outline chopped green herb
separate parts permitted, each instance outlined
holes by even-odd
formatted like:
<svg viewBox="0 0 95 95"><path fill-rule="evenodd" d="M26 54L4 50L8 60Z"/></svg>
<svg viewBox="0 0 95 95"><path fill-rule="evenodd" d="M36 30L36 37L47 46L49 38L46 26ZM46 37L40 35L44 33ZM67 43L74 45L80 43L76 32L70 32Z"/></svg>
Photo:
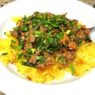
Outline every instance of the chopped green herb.
<svg viewBox="0 0 95 95"><path fill-rule="evenodd" d="M28 30L28 29L27 25L23 25L21 28L21 29L23 32L27 32Z"/></svg>
<svg viewBox="0 0 95 95"><path fill-rule="evenodd" d="M29 54L33 54L32 50L31 49L30 47L28 50L27 48L27 53Z"/></svg>
<svg viewBox="0 0 95 95"><path fill-rule="evenodd" d="M11 40L11 43L17 43L13 40Z"/></svg>
<svg viewBox="0 0 95 95"><path fill-rule="evenodd" d="M41 37L45 34L43 32L39 31L35 31L35 37Z"/></svg>
<svg viewBox="0 0 95 95"><path fill-rule="evenodd" d="M4 32L4 35L6 35L6 32Z"/></svg>
<svg viewBox="0 0 95 95"><path fill-rule="evenodd" d="M59 28L63 33L64 31L64 30L60 25Z"/></svg>
<svg viewBox="0 0 95 95"><path fill-rule="evenodd" d="M18 49L23 49L24 47L24 40L20 39L19 40L19 44Z"/></svg>
<svg viewBox="0 0 95 95"><path fill-rule="evenodd" d="M19 53L18 54L18 59L21 59L23 55L23 53L21 52Z"/></svg>
<svg viewBox="0 0 95 95"><path fill-rule="evenodd" d="M31 67L36 67L36 64L34 64L27 62L22 62L23 65Z"/></svg>
<svg viewBox="0 0 95 95"><path fill-rule="evenodd" d="M60 41L64 36L64 33L62 32L58 32L56 36Z"/></svg>
<svg viewBox="0 0 95 95"><path fill-rule="evenodd" d="M78 24L77 29L81 29L81 25L79 25Z"/></svg>
<svg viewBox="0 0 95 95"><path fill-rule="evenodd" d="M67 30L66 33L68 36L71 32L71 30Z"/></svg>
<svg viewBox="0 0 95 95"><path fill-rule="evenodd" d="M87 35L85 35L85 40L89 42L90 41L90 37Z"/></svg>
<svg viewBox="0 0 95 95"><path fill-rule="evenodd" d="M8 54L9 53L2 53L1 56L4 56Z"/></svg>
<svg viewBox="0 0 95 95"><path fill-rule="evenodd" d="M37 49L31 48L32 53L34 54L36 50Z"/></svg>
<svg viewBox="0 0 95 95"><path fill-rule="evenodd" d="M16 49L17 47L16 46L16 42L13 40L11 40L11 46L10 44L11 48Z"/></svg>
<svg viewBox="0 0 95 95"><path fill-rule="evenodd" d="M24 16L22 20L24 24L28 24L27 23L29 19L27 16Z"/></svg>
<svg viewBox="0 0 95 95"><path fill-rule="evenodd" d="M13 28L14 31L18 31L19 29L19 27L17 26Z"/></svg>
<svg viewBox="0 0 95 95"><path fill-rule="evenodd" d="M75 73L75 69L73 64L69 64L69 67L71 71L72 75L76 74Z"/></svg>
<svg viewBox="0 0 95 95"><path fill-rule="evenodd" d="M74 27L72 26L74 26L74 22L72 21L70 21L70 26Z"/></svg>
<svg viewBox="0 0 95 95"><path fill-rule="evenodd" d="M45 61L45 57L43 56L38 56L36 57L37 61L39 61L40 63L44 63Z"/></svg>
<svg viewBox="0 0 95 95"><path fill-rule="evenodd" d="M80 46L82 42L82 39L80 38L76 38L75 41L78 46Z"/></svg>
<svg viewBox="0 0 95 95"><path fill-rule="evenodd" d="M61 63L64 64L68 63L67 62L66 58L62 55L61 56L57 56L56 60Z"/></svg>

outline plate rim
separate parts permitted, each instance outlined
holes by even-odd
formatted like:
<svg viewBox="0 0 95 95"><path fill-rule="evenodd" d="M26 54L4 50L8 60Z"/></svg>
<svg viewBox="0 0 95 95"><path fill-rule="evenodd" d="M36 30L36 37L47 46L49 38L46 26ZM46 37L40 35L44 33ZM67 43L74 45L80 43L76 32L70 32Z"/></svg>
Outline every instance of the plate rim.
<svg viewBox="0 0 95 95"><path fill-rule="evenodd" d="M1 8L0 7L0 11L2 14L5 9L6 11L8 7L9 9L9 7L14 5L18 2L22 2L22 0L19 0L12 2L9 4L8 4L5 6ZM79 83L79 81L74 82L74 87L75 86L81 82L83 83L83 81L89 76L85 76L87 77L81 79ZM71 83L69 84L60 85L60 87L58 85L57 89L59 87L60 88L64 87L68 86L69 87L73 87L69 85L72 85L73 83ZM33 87L35 85L37 87L39 85L39 87L44 87L42 88L46 87L44 88L48 87L44 85L43 86L41 85L33 83L32 82ZM4 88L3 84L2 82L3 89L0 87L0 88L3 92L4 89L5 94L6 92L9 93L8 90L5 89L5 91ZM51 89L52 88L56 86L51 86L51 87L48 85ZM23 84L25 82L23 81L21 84ZM21 82L23 80L18 81ZM75 1L78 2L80 1ZM91 9L93 10L94 8ZM0 18L2 17L1 15ZM29 84L30 86L30 81ZM71 0L67 0L69 1ZM74 1L76 0L72 0ZM83 4L82 2L81 4ZM88 6L87 4L86 6ZM13 77L12 75L11 77ZM18 78L17 80L19 80ZM19 93L18 95L20 95ZM4 82L4 84L5 84L5 83ZM16 85L16 84L15 83L15 85ZM90 85L91 85L91 84L90 83ZM39 94L39 93L38 92L38 94ZM8 93L8 95L9 95L9 94ZM11 95L12 95L12 94L11 93ZM14 95L15 95L15 94L14 93ZM56 93L56 95L57 95L57 94ZM69 94L68 93L68 95L69 95ZM95 11L95 10L94 10L94 11Z"/></svg>

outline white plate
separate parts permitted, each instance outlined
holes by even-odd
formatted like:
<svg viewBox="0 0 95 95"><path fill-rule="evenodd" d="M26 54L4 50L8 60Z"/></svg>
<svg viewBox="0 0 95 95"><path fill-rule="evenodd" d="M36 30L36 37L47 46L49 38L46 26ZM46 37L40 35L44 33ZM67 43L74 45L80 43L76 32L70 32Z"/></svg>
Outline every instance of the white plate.
<svg viewBox="0 0 95 95"><path fill-rule="evenodd" d="M55 0L57 1L49 0L19 0L14 2L10 4L9 4L4 7L0 9L0 36L2 36L4 26L5 26L7 22L9 24L8 29L10 29L10 25L8 22L10 17L16 16L31 15L32 13L36 11L45 12L50 12L58 14L62 14L67 12L68 13L68 17L72 19L77 19L82 23L87 25L87 27L91 27L94 26L95 22L95 10L87 5L80 2L76 0ZM8 95L91 95L95 95L94 88L95 88L95 84L94 79L95 81L95 75L94 77L95 70L94 70L89 74L82 78L76 81L73 81L69 83L53 85L46 85L34 83L27 81L16 76L7 69L1 64L0 65L0 90L5 92Z"/></svg>

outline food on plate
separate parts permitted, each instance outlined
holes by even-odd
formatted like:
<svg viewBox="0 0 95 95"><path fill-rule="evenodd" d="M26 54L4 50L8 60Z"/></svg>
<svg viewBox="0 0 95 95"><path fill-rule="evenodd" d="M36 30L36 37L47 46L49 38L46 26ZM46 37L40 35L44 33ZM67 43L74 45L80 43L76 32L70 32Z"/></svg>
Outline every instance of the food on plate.
<svg viewBox="0 0 95 95"><path fill-rule="evenodd" d="M89 39L90 29L88 28L85 27L87 26L79 24L78 20L72 20L67 18L65 14L58 15L47 12L45 13L36 12L29 16L25 16L21 18L16 22L16 26L11 31L7 33L6 31L5 35L7 36L6 39L0 39L0 60L6 64L7 65L10 63L16 65L18 72L20 73L28 79L36 82L45 83L50 82L54 80L64 79L66 71L70 73L74 76L80 76L84 75L87 71L94 67L95 67L95 59L94 61L95 55L95 50L94 52L95 44Z"/></svg>

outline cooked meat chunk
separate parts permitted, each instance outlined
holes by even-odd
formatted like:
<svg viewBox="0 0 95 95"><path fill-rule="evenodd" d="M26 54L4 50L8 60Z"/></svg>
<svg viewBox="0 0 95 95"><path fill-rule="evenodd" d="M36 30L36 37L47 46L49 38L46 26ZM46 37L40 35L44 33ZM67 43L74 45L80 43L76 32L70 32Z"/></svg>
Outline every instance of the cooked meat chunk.
<svg viewBox="0 0 95 95"><path fill-rule="evenodd" d="M70 50L76 50L77 48L77 46L75 42L71 41L71 43L70 41L68 46Z"/></svg>
<svg viewBox="0 0 95 95"><path fill-rule="evenodd" d="M32 55L30 59L29 58L29 63L34 64L36 63L36 55Z"/></svg>

